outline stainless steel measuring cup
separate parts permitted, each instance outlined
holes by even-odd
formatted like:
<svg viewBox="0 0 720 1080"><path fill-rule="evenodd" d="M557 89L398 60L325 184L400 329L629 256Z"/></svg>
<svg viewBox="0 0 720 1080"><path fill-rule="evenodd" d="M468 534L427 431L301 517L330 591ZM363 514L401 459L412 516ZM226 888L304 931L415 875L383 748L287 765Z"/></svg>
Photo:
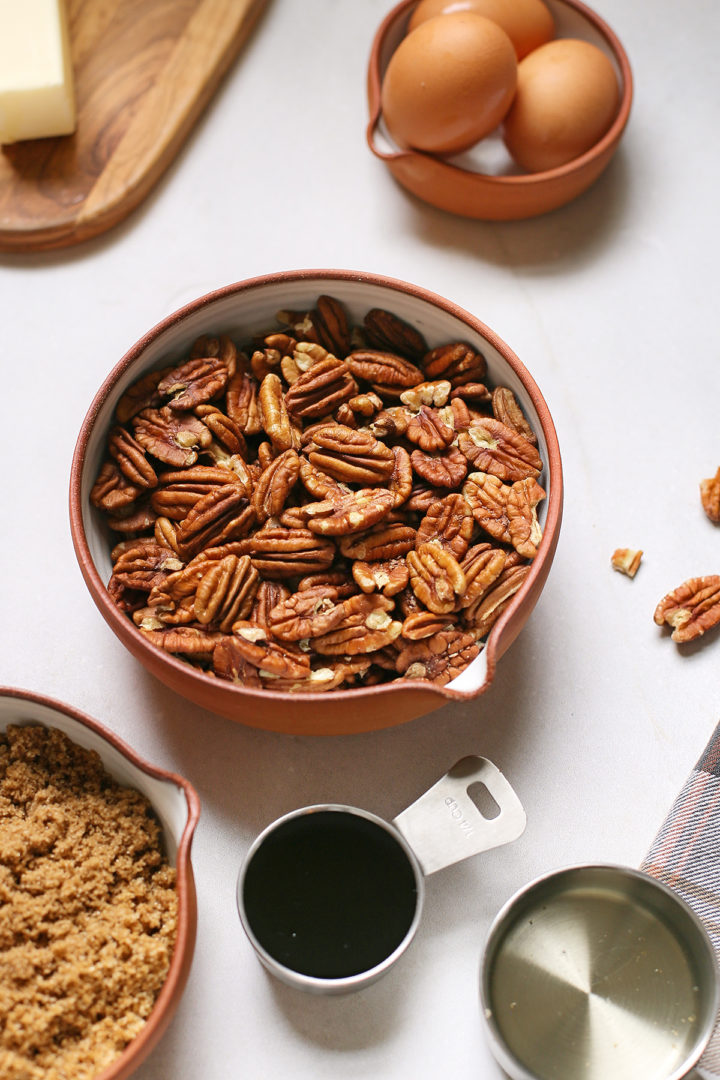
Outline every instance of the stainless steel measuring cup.
<svg viewBox="0 0 720 1080"><path fill-rule="evenodd" d="M487 758L465 757L420 798L390 822L358 807L324 803L295 810L274 821L255 839L240 870L237 886L237 901L241 922L260 960L271 973L289 985L313 992L335 994L356 990L375 981L399 959L415 935L422 912L425 876L466 858L516 839L524 830L526 819L521 803L502 773Z"/></svg>
<svg viewBox="0 0 720 1080"><path fill-rule="evenodd" d="M672 890L644 872L617 865L582 865L555 871L534 881L518 892L498 914L489 932L482 964L481 998L490 1044L498 1063L513 1080L681 1080L698 1061L712 1034L718 1007L718 982L714 950L704 927L690 907Z"/></svg>

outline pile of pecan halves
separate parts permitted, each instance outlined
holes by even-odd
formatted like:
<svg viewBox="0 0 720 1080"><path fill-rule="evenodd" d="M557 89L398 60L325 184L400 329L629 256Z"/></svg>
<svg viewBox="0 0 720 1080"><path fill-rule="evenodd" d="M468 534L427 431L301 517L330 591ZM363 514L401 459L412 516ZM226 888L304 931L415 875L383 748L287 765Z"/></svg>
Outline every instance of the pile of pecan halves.
<svg viewBox="0 0 720 1080"><path fill-rule="evenodd" d="M351 324L341 302L324 295L310 312L278 312L278 330L260 335L241 352L227 336L198 338L184 362L144 375L120 399L103 464L90 497L117 538L108 593L151 643L215 676L251 687L297 692L372 685L401 677L445 684L459 674L481 650L484 637L525 580L542 534L535 509L546 494L537 482L543 467L535 438L510 388L487 386L485 357L469 345L452 342L430 350L420 332L384 309L369 310L361 326Z"/></svg>

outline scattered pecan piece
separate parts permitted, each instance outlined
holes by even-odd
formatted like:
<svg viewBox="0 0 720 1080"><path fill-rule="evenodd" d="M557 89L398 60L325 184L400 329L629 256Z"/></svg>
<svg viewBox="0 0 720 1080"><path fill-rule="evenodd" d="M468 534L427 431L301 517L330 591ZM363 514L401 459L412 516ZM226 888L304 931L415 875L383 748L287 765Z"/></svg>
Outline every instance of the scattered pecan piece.
<svg viewBox="0 0 720 1080"><path fill-rule="evenodd" d="M679 643L690 642L720 624L720 575L707 575L689 579L665 596L657 606L654 615L654 622L659 625L666 624L673 628L672 640Z"/></svg>
<svg viewBox="0 0 720 1080"><path fill-rule="evenodd" d="M615 570L633 578L639 568L643 554L642 550L629 549L624 548L615 550L611 558L611 565Z"/></svg>
<svg viewBox="0 0 720 1080"><path fill-rule="evenodd" d="M720 467L713 478L705 479L701 481L700 486L701 500L704 511L711 522L720 523Z"/></svg>

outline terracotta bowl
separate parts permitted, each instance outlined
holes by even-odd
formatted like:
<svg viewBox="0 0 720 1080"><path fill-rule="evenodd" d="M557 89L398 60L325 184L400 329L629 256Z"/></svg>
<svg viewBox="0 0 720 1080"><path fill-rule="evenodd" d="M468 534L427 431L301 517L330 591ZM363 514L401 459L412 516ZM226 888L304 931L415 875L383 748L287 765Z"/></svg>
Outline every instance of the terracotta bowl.
<svg viewBox="0 0 720 1080"><path fill-rule="evenodd" d="M366 134L370 148L388 167L396 180L416 196L441 209L472 218L490 220L512 220L533 217L566 204L587 189L603 172L615 152L628 121L632 98L632 76L629 61L617 36L597 14L579 0L544 0L554 16L557 37L580 38L600 47L613 62L620 86L620 103L615 120L602 139L583 155L558 168L534 174L522 172L511 160L498 134L490 136L462 155L444 158L417 151L401 149L393 141L383 124L380 97L381 84L389 59L402 38L417 0L402 0L381 23L372 45L368 73L369 123Z"/></svg>
<svg viewBox="0 0 720 1080"><path fill-rule="evenodd" d="M331 270L308 270L275 274L236 283L193 301L154 327L118 362L98 392L81 427L71 468L70 517L73 542L84 579L98 608L119 639L144 666L174 691L208 710L255 727L297 734L345 734L384 728L428 713L449 701L464 701L475 698L491 683L497 661L521 629L540 595L556 549L562 509L562 469L555 430L546 404L531 376L510 348L479 319L445 299L408 283L368 274ZM334 295L358 324L371 307L384 308L420 329L430 346L461 340L479 349L487 359L490 383L507 385L513 390L537 436L546 470L540 480L549 495L542 505L544 536L528 577L490 633L484 650L456 680L444 687L404 679L372 687L303 694L254 689L212 677L150 644L111 600L105 587L111 573L111 539L88 497L101 463L116 404L124 391L144 373L184 356L194 340L203 333L226 333L239 343L274 325L278 310L310 310L322 294Z"/></svg>
<svg viewBox="0 0 720 1080"><path fill-rule="evenodd" d="M0 732L9 726L36 723L61 730L78 746L98 752L106 770L116 781L139 791L150 801L160 822L169 862L176 868L179 908L176 944L166 980L149 1017L141 1031L111 1065L98 1074L96 1080L123 1080L133 1074L158 1042L168 1026L182 995L189 973L196 939L197 908L195 888L190 856L191 843L200 812L199 799L192 785L183 778L148 764L114 734L99 723L72 707L33 692L0 686Z"/></svg>

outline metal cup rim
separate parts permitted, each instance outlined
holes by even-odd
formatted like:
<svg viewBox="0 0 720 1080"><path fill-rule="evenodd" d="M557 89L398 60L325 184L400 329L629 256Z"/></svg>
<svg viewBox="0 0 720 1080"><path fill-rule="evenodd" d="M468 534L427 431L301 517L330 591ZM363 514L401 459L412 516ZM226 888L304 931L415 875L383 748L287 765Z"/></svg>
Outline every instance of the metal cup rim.
<svg viewBox="0 0 720 1080"><path fill-rule="evenodd" d="M395 964L411 943L419 926L425 898L425 877L418 859L408 842L392 823L365 809L347 804L335 803L317 803L292 810L271 821L254 839L242 863L238 876L236 890L236 904L242 926L256 954L266 969L289 986L318 994L340 994L362 988L374 982ZM256 936L247 917L243 896L245 878L253 856L271 834L288 821L314 813L330 811L349 814L361 817L383 828L396 842L406 856L413 871L416 888L416 904L412 921L403 939L390 954L379 963L364 971L348 976L329 978L307 975L286 966L269 953Z"/></svg>

